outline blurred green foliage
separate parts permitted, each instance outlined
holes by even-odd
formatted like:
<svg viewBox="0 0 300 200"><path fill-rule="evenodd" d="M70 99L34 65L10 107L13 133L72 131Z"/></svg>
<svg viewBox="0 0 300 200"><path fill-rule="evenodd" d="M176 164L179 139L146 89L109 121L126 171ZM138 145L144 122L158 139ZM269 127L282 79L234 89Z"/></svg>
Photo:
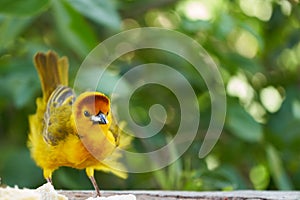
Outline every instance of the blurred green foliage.
<svg viewBox="0 0 300 200"><path fill-rule="evenodd" d="M283 190L300 189L300 12L298 0L235 0L227 1L183 0L179 1L171 0L92 0L34 0L20 1L0 0L0 112L0 174L3 184L30 187L36 187L45 182L42 176L42 172L31 159L26 144L28 129L28 115L35 112L35 98L41 95L39 81L32 62L33 55L39 51L56 50L59 54L68 56L71 64L70 70L71 84L81 62L94 47L102 41L121 31L139 27L163 27L181 32L189 36L202 45L218 65L226 87L227 95L227 115L223 132L218 142L210 154L204 159L198 159L198 152L204 137L210 118L210 100L207 89L200 76L196 74L189 64L177 56L164 52L152 50L145 50L126 54L112 64L113 77L107 79L107 85L135 65L152 62L165 64L181 71L187 77L197 94L201 113L201 123L197 136L188 151L169 167L153 172L141 174L131 174L127 180L122 180L110 174L97 172L96 176L101 189L150 189L207 190L260 189L274 189ZM157 149L169 141L176 132L180 118L176 114L179 108L176 98L164 88L148 85L136 92L132 99L131 110L133 117L138 123L145 124L149 123L148 108L158 102L166 107L168 116L167 123L158 135L150 139L153 149ZM54 184L57 188L74 189L91 189L92 187L84 172L68 168L62 168L54 173ZM138 140L132 145L136 152L144 152L148 149ZM176 155L176 147L170 150Z"/></svg>

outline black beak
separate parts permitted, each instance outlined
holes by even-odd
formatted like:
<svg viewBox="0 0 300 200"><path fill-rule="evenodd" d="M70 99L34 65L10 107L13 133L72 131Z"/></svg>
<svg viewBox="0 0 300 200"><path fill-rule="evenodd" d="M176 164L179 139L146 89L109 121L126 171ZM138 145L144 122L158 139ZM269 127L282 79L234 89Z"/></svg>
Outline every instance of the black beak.
<svg viewBox="0 0 300 200"><path fill-rule="evenodd" d="M97 115L93 115L91 116L91 120L92 120L94 124L108 124L108 120L107 120L105 115L101 112L100 111Z"/></svg>

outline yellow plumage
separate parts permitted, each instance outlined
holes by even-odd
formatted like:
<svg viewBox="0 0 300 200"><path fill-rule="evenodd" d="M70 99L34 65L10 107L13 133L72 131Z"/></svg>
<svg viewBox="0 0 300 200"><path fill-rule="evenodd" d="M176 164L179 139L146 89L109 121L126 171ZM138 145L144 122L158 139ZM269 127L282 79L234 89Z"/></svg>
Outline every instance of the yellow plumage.
<svg viewBox="0 0 300 200"><path fill-rule="evenodd" d="M122 178L126 178L127 174L121 170L125 169L117 160L120 156L119 152L115 150L118 145L125 146L131 141L125 138L123 143L122 141L119 127L115 124L110 111L110 101L105 95L99 92L85 92L76 97L72 89L68 87L68 61L66 57L59 58L54 52L50 51L45 54L41 53L37 53L34 60L36 69L37 69L41 83L43 93L43 97L36 100L37 108L35 115L29 116L29 122L30 130L28 144L32 157L38 165L42 168L45 179L51 182L52 173L61 166L65 166L80 169L85 169L88 177L90 178L96 190L98 195L100 195L97 185L94 179L94 169L113 173ZM107 160L104 165L103 160Z"/></svg>

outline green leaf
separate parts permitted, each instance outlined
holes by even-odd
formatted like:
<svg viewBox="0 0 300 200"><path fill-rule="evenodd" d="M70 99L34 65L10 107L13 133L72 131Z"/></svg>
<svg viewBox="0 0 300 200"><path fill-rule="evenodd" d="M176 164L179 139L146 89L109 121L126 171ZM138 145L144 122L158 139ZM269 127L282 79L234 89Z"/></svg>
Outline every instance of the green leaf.
<svg viewBox="0 0 300 200"><path fill-rule="evenodd" d="M31 60L22 62L18 60L6 64L9 71L6 75L1 77L0 84L0 88L2 92L0 93L0 97L4 96L7 98L11 98L12 102L15 106L15 107L19 109L24 107L27 105L31 104L33 99L34 93L38 90L39 86L38 79L36 75L32 66Z"/></svg>
<svg viewBox="0 0 300 200"><path fill-rule="evenodd" d="M245 111L245 109L237 102L233 104L227 109L227 118L226 125L229 130L235 135L245 141L250 142L257 142L261 141L263 137L262 125L255 121L251 115Z"/></svg>
<svg viewBox="0 0 300 200"><path fill-rule="evenodd" d="M265 165L261 164L255 166L250 170L250 174L249 174L251 182L252 182L255 189L257 190L261 190L266 189L269 183L270 179L270 177L269 172Z"/></svg>
<svg viewBox="0 0 300 200"><path fill-rule="evenodd" d="M235 26L236 26L235 21L231 16L226 13L222 13L218 19L215 24L216 33L216 37L217 37L221 39L226 39L230 33L231 33Z"/></svg>
<svg viewBox="0 0 300 200"><path fill-rule="evenodd" d="M15 145L12 149L13 144L8 147L6 146L0 148L1 152L5 152L4 156L0 159L1 163L1 167L0 171L1 175L2 183L13 187L13 186L17 185L20 187L30 187L42 184L43 180L41 169L36 166L36 165L30 157L28 149L24 148L25 147L19 148Z"/></svg>
<svg viewBox="0 0 300 200"><path fill-rule="evenodd" d="M178 159L171 164L165 169L161 169L153 172L155 179L162 189L168 190L173 189L180 188L180 186L181 182L180 182L182 174L182 160L180 159ZM170 148L169 149L170 157L173 159L177 157L178 157L178 153L175 145L171 143L171 137L166 137Z"/></svg>
<svg viewBox="0 0 300 200"><path fill-rule="evenodd" d="M97 38L95 33L92 29L86 22L83 17L70 6L67 1L61 0L53 0L54 17L63 40L80 55L84 57L97 45Z"/></svg>
<svg viewBox="0 0 300 200"><path fill-rule="evenodd" d="M242 28L243 28L250 33L257 39L258 45L260 50L263 50L264 48L264 41L262 37L261 38L260 34L256 33L258 32L251 27L253 26L249 26L249 24L242 22L240 23Z"/></svg>
<svg viewBox="0 0 300 200"><path fill-rule="evenodd" d="M225 191L237 189L244 189L246 184L242 177L240 175L237 169L232 166L225 164L211 171L210 170L206 171L201 170L201 173L199 178L201 178L203 182L202 190L223 190ZM197 175L195 178L195 176L191 178L193 179L197 179Z"/></svg>
<svg viewBox="0 0 300 200"><path fill-rule="evenodd" d="M183 29L187 32L193 33L197 33L199 30L204 31L206 31L210 29L211 27L211 23L210 23L206 21L199 20L193 21L183 18L182 20L182 24L181 24Z"/></svg>
<svg viewBox="0 0 300 200"><path fill-rule="evenodd" d="M179 158L178 153L176 147L172 142L172 138L171 137L167 137L167 141L170 146L170 156L174 158L178 158L176 161L171 164L168 168L168 177L169 183L171 187L171 188L168 189L176 188L180 188L180 181L183 171L182 163L182 159Z"/></svg>
<svg viewBox="0 0 300 200"><path fill-rule="evenodd" d="M14 1L10 0L1 0L0 3L0 13L3 13L8 15L19 16L28 16L36 14L47 8L49 8L48 7L50 0L25 0L27 1L18 0Z"/></svg>
<svg viewBox="0 0 300 200"><path fill-rule="evenodd" d="M95 0L91 1L81 0L68 0L71 6L83 15L87 17L97 23L108 27L113 29L120 30L121 24L121 20L119 15L111 0Z"/></svg>
<svg viewBox="0 0 300 200"><path fill-rule="evenodd" d="M272 145L268 145L266 148L267 158L271 174L279 190L293 190L293 186L285 170L284 169L283 164L279 155L279 153Z"/></svg>
<svg viewBox="0 0 300 200"><path fill-rule="evenodd" d="M263 68L262 65L255 60L254 59L250 59L240 55L240 54L229 52L231 53L226 53L222 55L220 55L224 61L228 66L230 71L231 71L234 73L239 70L249 71L249 72L254 74L258 72L262 71Z"/></svg>
<svg viewBox="0 0 300 200"><path fill-rule="evenodd" d="M2 16L4 17L0 19L0 50L7 47L8 46L15 41L15 40L18 36L20 34L31 24L32 20L33 19L29 17L23 18L19 18L4 16L6 17Z"/></svg>

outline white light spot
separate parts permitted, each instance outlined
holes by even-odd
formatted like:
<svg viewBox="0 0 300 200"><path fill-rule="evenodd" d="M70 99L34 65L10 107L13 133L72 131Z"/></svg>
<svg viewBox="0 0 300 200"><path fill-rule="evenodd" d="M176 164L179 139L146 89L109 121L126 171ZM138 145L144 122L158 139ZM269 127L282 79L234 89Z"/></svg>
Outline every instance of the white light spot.
<svg viewBox="0 0 300 200"><path fill-rule="evenodd" d="M240 6L242 10L245 14L249 16L256 17L261 20L263 21L267 21L271 18L272 12L272 2L268 0L240 0Z"/></svg>
<svg viewBox="0 0 300 200"><path fill-rule="evenodd" d="M248 58L252 58L257 54L258 48L258 42L256 38L253 35L246 31L242 31L238 37L235 43L235 47L238 53Z"/></svg>
<svg viewBox="0 0 300 200"><path fill-rule="evenodd" d="M254 102L251 103L251 104L247 110L256 121L260 123L265 123L266 121L264 117L266 113L266 111L264 107L259 103L254 101Z"/></svg>
<svg viewBox="0 0 300 200"><path fill-rule="evenodd" d="M206 157L205 161L207 165L208 170L212 170L216 169L219 165L220 164L218 160L215 156L211 155L210 155Z"/></svg>
<svg viewBox="0 0 300 200"><path fill-rule="evenodd" d="M293 100L292 106L292 110L293 114L296 119L300 119L300 101L296 100L294 102Z"/></svg>
<svg viewBox="0 0 300 200"><path fill-rule="evenodd" d="M229 81L227 87L228 94L232 96L238 97L242 103L247 104L251 101L254 95L254 91L250 84L248 83L246 78L244 75L240 74L236 76L231 77Z"/></svg>
<svg viewBox="0 0 300 200"><path fill-rule="evenodd" d="M282 13L287 16L289 16L291 14L292 8L292 4L287 0L282 0L278 2L280 4Z"/></svg>
<svg viewBox="0 0 300 200"><path fill-rule="evenodd" d="M187 0L189 1L185 1L182 5L181 3L180 9L186 17L192 20L210 20L212 17L211 9L209 8L208 3L204 1L194 0Z"/></svg>
<svg viewBox="0 0 300 200"><path fill-rule="evenodd" d="M269 86L269 87L262 89L260 93L260 98L263 105L269 112L273 113L279 110L283 101L283 99L277 89L272 86Z"/></svg>

